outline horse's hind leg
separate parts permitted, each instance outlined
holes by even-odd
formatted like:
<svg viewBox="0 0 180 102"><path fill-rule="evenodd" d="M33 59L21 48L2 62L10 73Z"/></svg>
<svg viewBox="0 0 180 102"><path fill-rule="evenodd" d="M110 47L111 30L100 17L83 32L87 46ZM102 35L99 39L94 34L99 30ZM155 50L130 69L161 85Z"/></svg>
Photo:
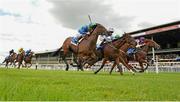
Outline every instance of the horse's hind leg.
<svg viewBox="0 0 180 102"><path fill-rule="evenodd" d="M83 69L82 62L83 62L81 58L78 58L78 63L77 67L78 69L76 70L80 71L78 70L85 71Z"/></svg>
<svg viewBox="0 0 180 102"><path fill-rule="evenodd" d="M63 54L62 59L66 65L66 69L64 70L68 71L69 67L69 65L66 59L66 55L64 55Z"/></svg>
<svg viewBox="0 0 180 102"><path fill-rule="evenodd" d="M118 64L117 67L118 68L121 75L123 75L123 73L122 66Z"/></svg>
<svg viewBox="0 0 180 102"><path fill-rule="evenodd" d="M123 65L132 73L134 74L132 75L134 75L136 71L135 68L134 70L132 66L128 64L129 63L120 57L120 60Z"/></svg>
<svg viewBox="0 0 180 102"><path fill-rule="evenodd" d="M104 59L101 66L98 70L93 73L96 74L104 67L104 66L106 62L106 60Z"/></svg>

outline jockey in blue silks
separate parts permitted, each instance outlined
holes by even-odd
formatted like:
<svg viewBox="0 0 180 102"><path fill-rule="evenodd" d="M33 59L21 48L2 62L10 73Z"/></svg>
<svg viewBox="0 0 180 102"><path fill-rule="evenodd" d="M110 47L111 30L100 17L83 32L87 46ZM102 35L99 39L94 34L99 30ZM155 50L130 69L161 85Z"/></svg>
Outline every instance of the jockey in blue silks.
<svg viewBox="0 0 180 102"><path fill-rule="evenodd" d="M136 40L137 43L136 48L139 48L144 45L144 42L145 38L143 37L139 37L141 38ZM130 56L134 54L136 49L134 48L129 48L127 52L128 55Z"/></svg>
<svg viewBox="0 0 180 102"><path fill-rule="evenodd" d="M76 44L77 44L79 40L87 34L90 34L93 29L94 29L97 24L95 23L90 23L90 24L82 26L78 31L78 35L77 33L75 37L72 37L72 42Z"/></svg>
<svg viewBox="0 0 180 102"><path fill-rule="evenodd" d="M28 49L25 54L25 58L27 55L28 57L31 51L31 49Z"/></svg>

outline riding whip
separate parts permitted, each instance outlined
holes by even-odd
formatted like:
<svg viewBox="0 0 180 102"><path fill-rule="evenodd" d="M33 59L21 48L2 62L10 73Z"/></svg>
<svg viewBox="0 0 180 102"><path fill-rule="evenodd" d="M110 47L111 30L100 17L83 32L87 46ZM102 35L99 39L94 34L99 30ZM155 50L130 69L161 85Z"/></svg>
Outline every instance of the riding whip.
<svg viewBox="0 0 180 102"><path fill-rule="evenodd" d="M92 22L90 15L88 15L88 17L91 24Z"/></svg>

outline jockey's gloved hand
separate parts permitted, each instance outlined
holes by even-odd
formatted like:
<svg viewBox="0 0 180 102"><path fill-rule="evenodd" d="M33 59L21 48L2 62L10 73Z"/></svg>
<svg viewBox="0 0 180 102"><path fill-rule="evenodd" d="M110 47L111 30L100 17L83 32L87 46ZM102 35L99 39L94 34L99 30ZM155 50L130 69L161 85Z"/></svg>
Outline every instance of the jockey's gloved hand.
<svg viewBox="0 0 180 102"><path fill-rule="evenodd" d="M91 32L87 32L87 35L91 34L89 33Z"/></svg>

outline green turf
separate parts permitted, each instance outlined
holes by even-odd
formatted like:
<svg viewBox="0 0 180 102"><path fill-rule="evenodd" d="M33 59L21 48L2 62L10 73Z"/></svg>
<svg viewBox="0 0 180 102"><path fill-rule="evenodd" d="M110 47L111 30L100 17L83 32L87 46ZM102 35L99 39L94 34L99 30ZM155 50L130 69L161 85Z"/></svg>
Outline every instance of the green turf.
<svg viewBox="0 0 180 102"><path fill-rule="evenodd" d="M77 100L77 101L84 100L99 100L103 101L114 100L156 100L156 101L163 100L161 101L173 100L180 101L180 73L159 73L161 74L149 73L137 74L134 76L130 73L126 73L122 76L115 72L111 75L108 74L108 72L101 72L97 75L94 75L93 72L89 72L85 71L86 72L68 71L70 72L63 71L53 70L55 71L49 70L34 70L20 69L22 70L14 69L10 69L0 68L0 101L7 100L16 100L20 101L22 100L26 101L31 100L40 100L44 101L49 100L72 100L70 101Z"/></svg>

